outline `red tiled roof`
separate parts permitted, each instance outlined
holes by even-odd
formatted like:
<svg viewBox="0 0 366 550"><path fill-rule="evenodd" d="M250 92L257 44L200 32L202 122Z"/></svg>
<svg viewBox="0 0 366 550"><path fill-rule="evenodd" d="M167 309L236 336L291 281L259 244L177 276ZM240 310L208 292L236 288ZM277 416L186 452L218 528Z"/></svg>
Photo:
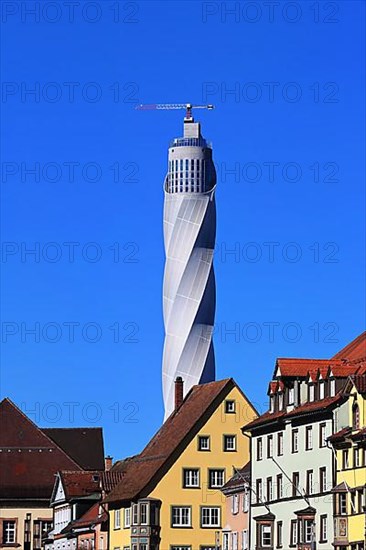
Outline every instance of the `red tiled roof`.
<svg viewBox="0 0 366 550"><path fill-rule="evenodd" d="M51 496L56 472L60 470L80 470L87 466L87 460L77 461L77 453L71 453L72 440L78 448L78 438L84 443L83 456L99 457L103 452L103 443L101 429L90 428L76 429L65 429L68 433L68 445L55 436L56 430L40 429L13 403L6 397L0 403L0 470L1 474L0 499L5 500L20 499L49 500ZM80 437L80 431L89 434L86 438Z"/></svg>
<svg viewBox="0 0 366 550"><path fill-rule="evenodd" d="M331 442L335 442L343 439L344 437L345 436L351 433L351 431L352 431L350 427L346 427L342 429L328 437L328 440Z"/></svg>
<svg viewBox="0 0 366 550"><path fill-rule="evenodd" d="M21 499L23 498L49 500L52 492L55 473L61 469L79 469L80 467L74 460L16 407L7 397L0 404L0 423L1 427L0 434L0 470L1 474L0 495L1 500Z"/></svg>
<svg viewBox="0 0 366 550"><path fill-rule="evenodd" d="M58 445L62 448L85 470L104 470L104 448L102 428L97 427L91 428L44 428L41 430Z"/></svg>
<svg viewBox="0 0 366 550"><path fill-rule="evenodd" d="M277 421L302 415L321 411L340 402L343 398L340 392L336 396L327 398L320 400L305 403L295 408L288 412L285 410L273 413L267 412L251 422L242 427L242 432L249 431L254 428L267 424L273 421Z"/></svg>
<svg viewBox="0 0 366 550"><path fill-rule="evenodd" d="M321 368L325 373L329 366L333 369L335 366L342 365L342 361L337 361L326 359L315 359L293 358L278 358L276 363L275 374L279 367L281 377L307 377L309 372L317 372Z"/></svg>
<svg viewBox="0 0 366 550"><path fill-rule="evenodd" d="M147 496L149 487L155 486L167 470L175 461L209 418L217 406L236 385L232 378L224 380L193 386L185 398L181 406L174 412L170 416L140 454L124 462L123 465L125 476L105 500L107 502L131 501L139 495Z"/></svg>
<svg viewBox="0 0 366 550"><path fill-rule="evenodd" d="M70 524L70 528L76 528L87 527L94 524L106 522L108 518L108 514L104 511L100 511L100 503L96 503L77 520L74 521Z"/></svg>
<svg viewBox="0 0 366 550"><path fill-rule="evenodd" d="M86 496L95 493L101 492L101 476L99 471L92 472L88 471L61 471L59 473L65 493L66 499L68 500L77 497Z"/></svg>
<svg viewBox="0 0 366 550"><path fill-rule="evenodd" d="M242 468L237 470L237 471L225 484L221 489L224 494L226 490L230 490L238 488L243 490L245 481L250 482L250 461Z"/></svg>
<svg viewBox="0 0 366 550"><path fill-rule="evenodd" d="M346 346L342 349L336 354L334 355L333 359L345 359L349 361L355 360L366 357L366 331L357 337Z"/></svg>

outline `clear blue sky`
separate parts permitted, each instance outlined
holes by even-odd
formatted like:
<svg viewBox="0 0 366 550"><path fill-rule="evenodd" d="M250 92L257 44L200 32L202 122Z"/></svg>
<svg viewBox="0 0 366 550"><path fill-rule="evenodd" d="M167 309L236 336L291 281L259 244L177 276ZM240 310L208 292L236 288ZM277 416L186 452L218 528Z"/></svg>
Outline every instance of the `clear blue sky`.
<svg viewBox="0 0 366 550"><path fill-rule="evenodd" d="M364 116L364 2L284 2L271 11L261 2L242 2L236 14L227 13L233 2L104 1L82 2L71 11L62 1L35 15L21 11L21 3L30 9L34 3L3 2L2 73L3 148L2 153L3 229L3 263L1 395L10 397L43 426L103 425L107 449L116 459L139 451L162 422L163 412L161 389L161 360L164 335L161 298L164 257L162 229L163 186L169 139L182 135L182 112L136 112L135 102L214 102L214 112L197 111L205 137L212 140L218 172L217 204L218 216L217 247L215 265L217 284L217 322L215 344L218 378L233 376L261 411L265 410L267 385L277 356L329 357L361 332L364 326ZM25 252L35 247L36 256Z"/></svg>

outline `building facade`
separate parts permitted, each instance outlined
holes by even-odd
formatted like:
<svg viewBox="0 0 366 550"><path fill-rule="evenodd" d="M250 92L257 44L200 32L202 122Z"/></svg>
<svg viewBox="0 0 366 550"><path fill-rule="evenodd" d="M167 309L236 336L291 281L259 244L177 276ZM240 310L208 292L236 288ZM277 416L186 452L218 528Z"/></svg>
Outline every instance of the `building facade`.
<svg viewBox="0 0 366 550"><path fill-rule="evenodd" d="M222 537L221 546L222 550L249 550L250 522L250 463L248 462L244 467L236 471L232 478L223 486L222 491L225 496L226 502L226 523L222 531Z"/></svg>
<svg viewBox="0 0 366 550"><path fill-rule="evenodd" d="M249 457L249 442L240 432L241 419L257 417L256 411L232 379L193 386L183 400L182 381L178 380L176 387L176 409L141 453L125 462L125 476L106 500L110 511L110 550L212 550L221 540L221 528L227 524L225 501L221 488L233 474L233 466L241 467L243 458Z"/></svg>
<svg viewBox="0 0 366 550"><path fill-rule="evenodd" d="M336 485L333 490L334 494L334 536L333 545L336 550L366 550L366 544L366 361L362 373L349 379L345 388L344 392L347 397L347 415L348 419L347 426L331 436L329 440L333 447L336 455Z"/></svg>
<svg viewBox="0 0 366 550"><path fill-rule="evenodd" d="M0 474L1 478L0 489L0 547L13 548L21 548L25 550L41 550L42 541L52 527L52 510L49 505L56 472L63 468L82 471L84 470L104 468L104 455L103 436L101 428L66 428L42 429L37 427L16 405L6 398L0 404Z"/></svg>
<svg viewBox="0 0 366 550"><path fill-rule="evenodd" d="M365 346L365 333L330 360L294 359L278 359L273 378L269 386L269 411L244 427L244 433L251 436L251 550L282 548L295 548L299 550L329 550L332 546L334 538L333 509L333 490L335 475L334 454L328 443L328 437L348 425L348 406L344 388L349 375L357 374L361 367Z"/></svg>
<svg viewBox="0 0 366 550"><path fill-rule="evenodd" d="M169 148L168 163L168 171L164 185L164 239L166 258L163 287L163 309L165 332L165 338L163 356L163 394L166 419L174 408L174 382L177 376L181 376L184 380L188 391L193 385L215 380L215 363L212 339L215 311L215 283L213 267L213 256L215 244L216 224L215 194L216 174L212 156L212 148L202 136L199 123L195 122L190 114L184 120L184 137L174 139Z"/></svg>

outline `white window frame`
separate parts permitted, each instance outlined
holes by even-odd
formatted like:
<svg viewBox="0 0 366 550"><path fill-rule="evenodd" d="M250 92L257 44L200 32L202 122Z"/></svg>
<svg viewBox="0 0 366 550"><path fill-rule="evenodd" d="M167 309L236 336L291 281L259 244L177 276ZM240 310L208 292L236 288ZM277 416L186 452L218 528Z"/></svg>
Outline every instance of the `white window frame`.
<svg viewBox="0 0 366 550"><path fill-rule="evenodd" d="M198 450L201 451L210 451L210 436L200 435L202 436L198 436ZM202 444L203 442L207 442L207 447L206 447L203 445Z"/></svg>
<svg viewBox="0 0 366 550"><path fill-rule="evenodd" d="M324 515L320 517L320 541L323 542L327 541L327 530L328 516L326 515Z"/></svg>
<svg viewBox="0 0 366 550"><path fill-rule="evenodd" d="M250 495L248 487L246 487L243 494L243 512L246 513L249 511L249 507Z"/></svg>
<svg viewBox="0 0 366 550"><path fill-rule="evenodd" d="M171 511L171 523L172 527L191 527L191 507L189 506L172 506ZM179 520L177 523L174 523L174 510L178 510ZM183 511L184 511L187 510L188 512L187 518L187 522L183 521Z"/></svg>
<svg viewBox="0 0 366 550"><path fill-rule="evenodd" d="M4 518L6 519L3 519L3 539L5 544L12 544L16 543L16 521L8 519ZM5 525L6 523L8 526L7 528Z"/></svg>
<svg viewBox="0 0 366 550"><path fill-rule="evenodd" d="M309 400L310 402L314 402L315 398L315 387L313 383L309 385Z"/></svg>
<svg viewBox="0 0 366 550"><path fill-rule="evenodd" d="M257 457L257 461L261 461L263 458L263 441L262 437L259 437L256 442L256 449Z"/></svg>
<svg viewBox="0 0 366 550"><path fill-rule="evenodd" d="M232 550L238 550L238 533L239 532L236 531L232 532Z"/></svg>
<svg viewBox="0 0 366 550"><path fill-rule="evenodd" d="M248 550L248 529L244 529L242 532L242 550Z"/></svg>
<svg viewBox="0 0 366 550"><path fill-rule="evenodd" d="M221 523L221 508L216 506L202 506L201 508L201 512L200 517L201 515L201 521L200 523L201 527L220 527ZM205 509L209 511L209 521L208 523L204 523L204 513ZM212 521L212 517L213 512L217 512L217 523L213 522Z"/></svg>
<svg viewBox="0 0 366 550"><path fill-rule="evenodd" d="M209 488L222 488L225 483L225 469L209 469L208 475L209 477Z"/></svg>
<svg viewBox="0 0 366 550"><path fill-rule="evenodd" d="M279 432L277 436L277 448L278 456L283 456L283 449L284 449L283 445L284 439L283 432Z"/></svg>
<svg viewBox="0 0 366 550"><path fill-rule="evenodd" d="M260 547L263 548L270 548L273 546L272 535L272 526L267 524L260 524L260 530L259 528L260 538ZM264 544L264 534L269 533L270 538L269 540L269 544Z"/></svg>
<svg viewBox="0 0 366 550"><path fill-rule="evenodd" d="M183 482L184 488L199 488L200 486L200 473L199 468L184 468L183 471Z"/></svg>
<svg viewBox="0 0 366 550"><path fill-rule="evenodd" d="M223 550L229 550L230 533L226 532L224 532L222 538L222 542Z"/></svg>
<svg viewBox="0 0 366 550"><path fill-rule="evenodd" d="M306 426L305 431L305 439L306 451L312 450L313 448L313 430L312 426Z"/></svg>
<svg viewBox="0 0 366 550"><path fill-rule="evenodd" d="M336 392L336 381L335 379L331 379L330 382L330 396L333 397L335 396Z"/></svg>
<svg viewBox="0 0 366 550"><path fill-rule="evenodd" d="M236 492L236 494L232 495L231 500L231 510L233 515L235 515L239 513L239 496Z"/></svg>
<svg viewBox="0 0 366 550"><path fill-rule="evenodd" d="M115 530L120 529L121 525L120 518L121 514L121 510L120 509L116 509L114 512L114 528Z"/></svg>
<svg viewBox="0 0 366 550"><path fill-rule="evenodd" d="M130 507L124 509L124 528L129 528L131 525L131 509Z"/></svg>
<svg viewBox="0 0 366 550"><path fill-rule="evenodd" d="M226 452L233 452L237 450L236 435L234 434L226 434L222 437L224 437L224 442L223 440L224 445L223 445L225 453ZM232 440L233 445L228 445L228 442L231 441L229 438L232 438Z"/></svg>

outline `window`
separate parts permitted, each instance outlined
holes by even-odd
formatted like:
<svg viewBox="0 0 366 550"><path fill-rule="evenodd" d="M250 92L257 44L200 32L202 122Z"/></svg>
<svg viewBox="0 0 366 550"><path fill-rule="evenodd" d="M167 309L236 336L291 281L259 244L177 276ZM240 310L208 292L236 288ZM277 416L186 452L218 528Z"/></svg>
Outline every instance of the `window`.
<svg viewBox="0 0 366 550"><path fill-rule="evenodd" d="M325 393L325 385L324 381L320 381L319 384L319 398L320 400L324 399Z"/></svg>
<svg viewBox="0 0 366 550"><path fill-rule="evenodd" d="M325 492L327 489L326 469L326 467L321 467L319 470L320 489L320 492Z"/></svg>
<svg viewBox="0 0 366 550"><path fill-rule="evenodd" d="M140 503L140 523L143 525L147 525L148 521L147 520L147 504L145 503Z"/></svg>
<svg viewBox="0 0 366 550"><path fill-rule="evenodd" d="M220 527L220 508L218 507L201 507L201 527Z"/></svg>
<svg viewBox="0 0 366 550"><path fill-rule="evenodd" d="M280 475L277 475L277 499L281 499L283 496L283 478L282 474L278 474Z"/></svg>
<svg viewBox="0 0 366 550"><path fill-rule="evenodd" d="M272 545L272 528L271 524L260 524L259 527L259 546L264 548L273 546Z"/></svg>
<svg viewBox="0 0 366 550"><path fill-rule="evenodd" d="M278 521L277 524L277 548L281 548L283 545L283 525L282 521Z"/></svg>
<svg viewBox="0 0 366 550"><path fill-rule="evenodd" d="M237 514L239 511L239 496L238 494L234 494L231 498L231 510L232 514Z"/></svg>
<svg viewBox="0 0 366 550"><path fill-rule="evenodd" d="M120 509L116 509L114 513L114 529L120 529Z"/></svg>
<svg viewBox="0 0 366 550"><path fill-rule="evenodd" d="M293 492L292 495L293 497L298 496L299 492L299 472L294 472L293 475L292 484L292 488Z"/></svg>
<svg viewBox="0 0 366 550"><path fill-rule="evenodd" d="M343 470L349 468L349 452L346 448L346 450L343 450L342 455L342 466Z"/></svg>
<svg viewBox="0 0 366 550"><path fill-rule="evenodd" d="M312 402L314 401L315 397L315 388L313 384L309 385L309 401Z"/></svg>
<svg viewBox="0 0 366 550"><path fill-rule="evenodd" d="M352 408L352 426L353 430L356 430L360 428L360 416L359 407L357 403L355 403Z"/></svg>
<svg viewBox="0 0 366 550"><path fill-rule="evenodd" d="M325 543L323 542L327 542L327 515L321 515L320 518L320 542Z"/></svg>
<svg viewBox="0 0 366 550"><path fill-rule="evenodd" d="M288 403L289 405L293 405L294 403L294 397L295 393L294 392L294 388L292 387L293 388L289 388L288 393Z"/></svg>
<svg viewBox="0 0 366 550"><path fill-rule="evenodd" d="M298 451L298 429L293 429L292 432L292 453L297 453Z"/></svg>
<svg viewBox="0 0 366 550"><path fill-rule="evenodd" d="M15 543L16 541L16 522L11 520L4 520L3 523L3 544L8 544Z"/></svg>
<svg viewBox="0 0 366 550"><path fill-rule="evenodd" d="M276 396L272 395L270 397L270 413L273 413L275 410L275 397Z"/></svg>
<svg viewBox="0 0 366 550"><path fill-rule="evenodd" d="M336 392L336 383L335 379L331 379L330 382L330 396L333 397L335 396Z"/></svg>
<svg viewBox="0 0 366 550"><path fill-rule="evenodd" d="M125 508L124 511L124 528L129 528L131 525L131 508Z"/></svg>
<svg viewBox="0 0 366 550"><path fill-rule="evenodd" d="M191 550L191 546L172 546L171 545L170 550Z"/></svg>
<svg viewBox="0 0 366 550"><path fill-rule="evenodd" d="M138 523L138 506L137 504L133 504L132 509L132 521L133 525L137 525Z"/></svg>
<svg viewBox="0 0 366 550"><path fill-rule="evenodd" d="M232 535L232 550L238 550L238 532L233 532Z"/></svg>
<svg viewBox="0 0 366 550"><path fill-rule="evenodd" d="M313 492L313 470L308 470L306 474L306 489L307 495L311 495Z"/></svg>
<svg viewBox="0 0 366 550"><path fill-rule="evenodd" d="M246 529L245 528L242 532L242 550L248 550L248 530Z"/></svg>
<svg viewBox="0 0 366 550"><path fill-rule="evenodd" d="M272 435L268 435L267 438L267 458L271 458L273 455L273 437Z"/></svg>
<svg viewBox="0 0 366 550"><path fill-rule="evenodd" d="M290 545L292 546L296 546L297 544L297 520L291 520L290 533Z"/></svg>
<svg viewBox="0 0 366 550"><path fill-rule="evenodd" d="M326 425L325 423L321 423L319 426L319 447L326 447Z"/></svg>
<svg viewBox="0 0 366 550"><path fill-rule="evenodd" d="M187 506L173 506L171 509L171 523L172 527L191 527L191 507Z"/></svg>
<svg viewBox="0 0 366 550"><path fill-rule="evenodd" d="M278 456L282 456L283 454L283 432L279 432L277 436L277 448Z"/></svg>
<svg viewBox="0 0 366 550"><path fill-rule="evenodd" d="M270 477L268 478L267 479L267 499L268 501L272 501L273 499L273 489L272 478Z"/></svg>
<svg viewBox="0 0 366 550"><path fill-rule="evenodd" d="M236 451L236 436L234 435L224 435L223 443L223 447L224 451Z"/></svg>
<svg viewBox="0 0 366 550"><path fill-rule="evenodd" d="M210 437L208 436L198 436L198 450L203 451L210 451Z"/></svg>
<svg viewBox="0 0 366 550"><path fill-rule="evenodd" d="M218 488L223 486L225 482L225 470L223 469L210 469L209 472L209 488Z"/></svg>
<svg viewBox="0 0 366 550"><path fill-rule="evenodd" d="M312 426L308 426L306 427L306 431L305 446L306 450L312 450L313 446L313 439Z"/></svg>
<svg viewBox="0 0 366 550"><path fill-rule="evenodd" d="M310 543L312 542L313 534L313 527L314 523L313 519L302 519L304 520L300 520L300 525L302 536L302 541L300 542L306 543Z"/></svg>
<svg viewBox="0 0 366 550"><path fill-rule="evenodd" d="M224 534L223 532L223 542L222 544L223 550L229 550L229 533L225 532Z"/></svg>
<svg viewBox="0 0 366 550"><path fill-rule="evenodd" d="M257 503L261 503L263 500L263 492L262 481L261 479L257 479L256 484L256 501Z"/></svg>
<svg viewBox="0 0 366 550"><path fill-rule="evenodd" d="M226 400L225 403L225 413L230 414L235 413L235 409L236 409L235 405L235 401L233 400Z"/></svg>
<svg viewBox="0 0 366 550"><path fill-rule="evenodd" d="M356 448L355 447L353 452L354 454L354 466L355 468L360 467L360 449Z"/></svg>
<svg viewBox="0 0 366 550"><path fill-rule="evenodd" d="M199 469L183 469L183 487L186 488L199 488L200 484L199 475Z"/></svg>
<svg viewBox="0 0 366 550"><path fill-rule="evenodd" d="M262 460L263 456L263 445L262 438L258 438L257 441L257 459L258 461Z"/></svg>
<svg viewBox="0 0 366 550"><path fill-rule="evenodd" d="M283 408L284 402L283 394L282 392L278 394L278 408L280 412Z"/></svg>
<svg viewBox="0 0 366 550"><path fill-rule="evenodd" d="M339 514L342 515L347 515L347 497L346 493L340 493L339 496Z"/></svg>
<svg viewBox="0 0 366 550"><path fill-rule="evenodd" d="M246 488L244 492L243 499L243 512L246 513L249 511L249 490Z"/></svg>

